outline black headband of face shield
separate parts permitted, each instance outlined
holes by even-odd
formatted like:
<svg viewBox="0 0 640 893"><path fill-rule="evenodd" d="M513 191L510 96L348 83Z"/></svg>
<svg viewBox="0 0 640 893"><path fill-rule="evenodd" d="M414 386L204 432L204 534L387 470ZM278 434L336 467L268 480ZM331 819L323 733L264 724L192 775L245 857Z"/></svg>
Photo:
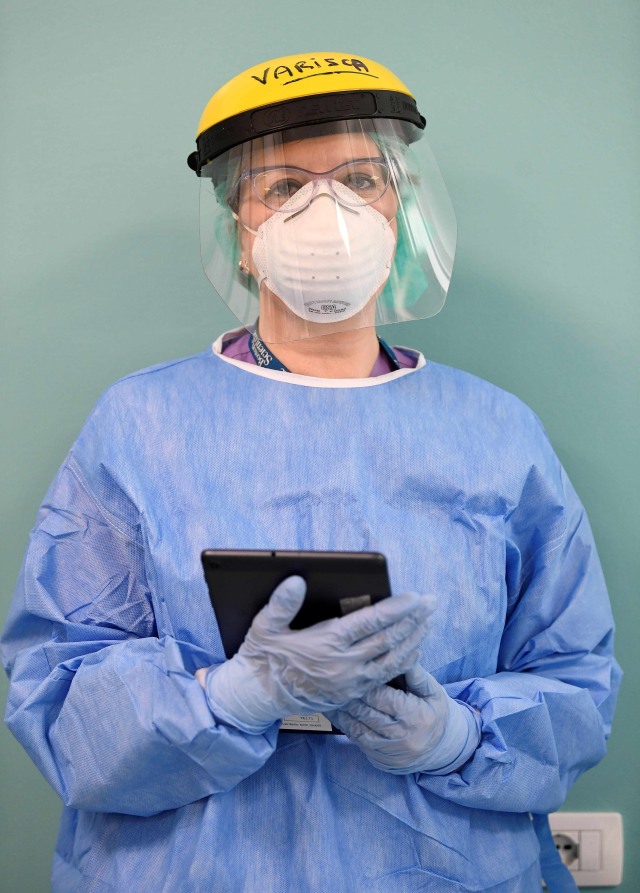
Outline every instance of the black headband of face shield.
<svg viewBox="0 0 640 893"><path fill-rule="evenodd" d="M420 114L412 97L393 91L354 91L321 95L286 101L236 115L209 128L197 137L197 150L188 157L187 164L199 177L203 167L228 150L258 136L297 129L303 126L363 119L388 118L407 123L406 132L406 143L413 142L420 135L415 129L424 130L427 121Z"/></svg>

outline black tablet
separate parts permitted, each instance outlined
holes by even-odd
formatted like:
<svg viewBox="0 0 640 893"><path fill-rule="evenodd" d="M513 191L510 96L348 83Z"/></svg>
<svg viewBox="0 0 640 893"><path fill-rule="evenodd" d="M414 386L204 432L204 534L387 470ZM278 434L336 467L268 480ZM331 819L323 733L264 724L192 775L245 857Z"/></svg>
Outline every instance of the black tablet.
<svg viewBox="0 0 640 893"><path fill-rule="evenodd" d="M201 557L212 606L216 616L226 657L230 658L236 653L243 641L254 617L267 602L276 586L286 578L295 574L303 577L308 585L303 606L289 625L294 629L301 629L327 619L343 616L355 610L375 603L391 594L385 557L379 553L347 552L224 550L205 550ZM318 714L285 717L279 730L287 732L301 732L340 733L325 716ZM388 684L406 690L404 677L397 677Z"/></svg>
<svg viewBox="0 0 640 893"><path fill-rule="evenodd" d="M303 577L308 585L303 605L289 626L294 629L300 629L330 618L339 617L391 595L385 557L381 553L229 550L207 550L202 553L202 563L211 601L217 620L227 659L234 655L242 643L255 615L268 601L276 586L286 578L295 574Z"/></svg>

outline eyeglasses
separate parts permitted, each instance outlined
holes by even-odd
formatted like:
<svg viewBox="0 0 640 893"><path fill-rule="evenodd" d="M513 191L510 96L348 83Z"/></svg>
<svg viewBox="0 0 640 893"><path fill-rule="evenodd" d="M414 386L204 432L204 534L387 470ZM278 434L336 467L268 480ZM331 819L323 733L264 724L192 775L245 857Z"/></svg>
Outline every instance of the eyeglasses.
<svg viewBox="0 0 640 893"><path fill-rule="evenodd" d="M382 158L347 161L328 171L316 172L293 166L283 166L247 171L241 175L236 192L237 196L243 180L249 181L255 194L264 205L273 210L280 210L285 203L290 201L304 186L313 181L324 180L332 192L334 190L333 183L338 183L347 188L353 196L352 200L342 189L336 197L341 203L354 206L374 203L383 196L389 184L390 178L389 166Z"/></svg>

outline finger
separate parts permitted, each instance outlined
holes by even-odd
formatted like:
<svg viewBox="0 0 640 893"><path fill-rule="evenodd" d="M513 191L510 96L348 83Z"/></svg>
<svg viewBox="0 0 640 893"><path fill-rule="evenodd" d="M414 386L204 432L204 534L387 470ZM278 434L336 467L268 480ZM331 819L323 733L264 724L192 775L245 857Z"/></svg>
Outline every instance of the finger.
<svg viewBox="0 0 640 893"><path fill-rule="evenodd" d="M426 621L430 613L429 604L416 594L407 593L394 597L384 599L374 605L354 611L339 620L341 631L347 644L352 644L382 631L406 618L413 618L415 623L422 623Z"/></svg>
<svg viewBox="0 0 640 893"><path fill-rule="evenodd" d="M424 631L421 627L412 631L399 643L394 647L370 661L367 668L370 672L371 679L382 682L386 682L395 676L404 673L418 663L420 655L420 648L424 635Z"/></svg>
<svg viewBox="0 0 640 893"><path fill-rule="evenodd" d="M400 719L406 714L409 700L415 696L388 685L382 685L374 688L362 695L361 700L364 706L369 710L377 714L381 717L391 718L395 720Z"/></svg>
<svg viewBox="0 0 640 893"><path fill-rule="evenodd" d="M304 600L306 592L306 582L302 577L294 575L287 578L280 583L273 592L268 603L255 617L252 625L257 625L272 632L279 632L285 630L298 612Z"/></svg>
<svg viewBox="0 0 640 893"><path fill-rule="evenodd" d="M407 687L414 695L424 698L431 696L434 693L433 678L419 663L417 663L405 672Z"/></svg>
<svg viewBox="0 0 640 893"><path fill-rule="evenodd" d="M390 685L398 690L405 690L397 685L391 685L392 680L401 677L415 664L420 661L421 653L421 649L417 648L410 652L402 659L395 654L391 653L380 659L370 662L367 668L371 683L364 689L368 691L379 686Z"/></svg>
<svg viewBox="0 0 640 893"><path fill-rule="evenodd" d="M357 742L370 732L365 725L355 718L344 709L339 709L331 712L330 717L332 723L353 741Z"/></svg>
<svg viewBox="0 0 640 893"><path fill-rule="evenodd" d="M405 693L387 686L382 685L367 693L360 698L351 702L343 709L364 725L382 735L390 734L391 729L403 715L406 709L405 702L407 697Z"/></svg>
<svg viewBox="0 0 640 893"><path fill-rule="evenodd" d="M345 733L362 745L366 742L374 746L381 746L384 742L397 741L405 736L406 731L395 717L371 707L360 699L349 703L348 708L342 708L337 725L345 727Z"/></svg>
<svg viewBox="0 0 640 893"><path fill-rule="evenodd" d="M436 596L432 593L425 593L420 596L423 602L427 606L429 613L430 617L436 610L438 601Z"/></svg>
<svg viewBox="0 0 640 893"><path fill-rule="evenodd" d="M420 643L426 634L426 621L422 623L416 621L412 615L399 621L395 624L377 633L350 645L345 645L344 649L364 662L379 660L391 653L395 653L401 660L407 652L415 649L415 643Z"/></svg>

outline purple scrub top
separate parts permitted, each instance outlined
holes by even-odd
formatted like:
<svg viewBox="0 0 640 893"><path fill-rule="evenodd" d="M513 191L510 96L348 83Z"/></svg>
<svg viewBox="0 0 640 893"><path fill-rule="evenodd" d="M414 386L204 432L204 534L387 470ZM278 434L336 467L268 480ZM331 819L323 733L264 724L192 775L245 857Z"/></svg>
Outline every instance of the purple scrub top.
<svg viewBox="0 0 640 893"><path fill-rule="evenodd" d="M257 365L249 347L250 332L245 332L239 336L223 343L221 352L224 356L253 365ZM385 351L380 347L379 353L369 377L376 377L395 371ZM417 354L410 354L405 352L400 348L394 346L393 349L400 368L415 368L418 360Z"/></svg>

